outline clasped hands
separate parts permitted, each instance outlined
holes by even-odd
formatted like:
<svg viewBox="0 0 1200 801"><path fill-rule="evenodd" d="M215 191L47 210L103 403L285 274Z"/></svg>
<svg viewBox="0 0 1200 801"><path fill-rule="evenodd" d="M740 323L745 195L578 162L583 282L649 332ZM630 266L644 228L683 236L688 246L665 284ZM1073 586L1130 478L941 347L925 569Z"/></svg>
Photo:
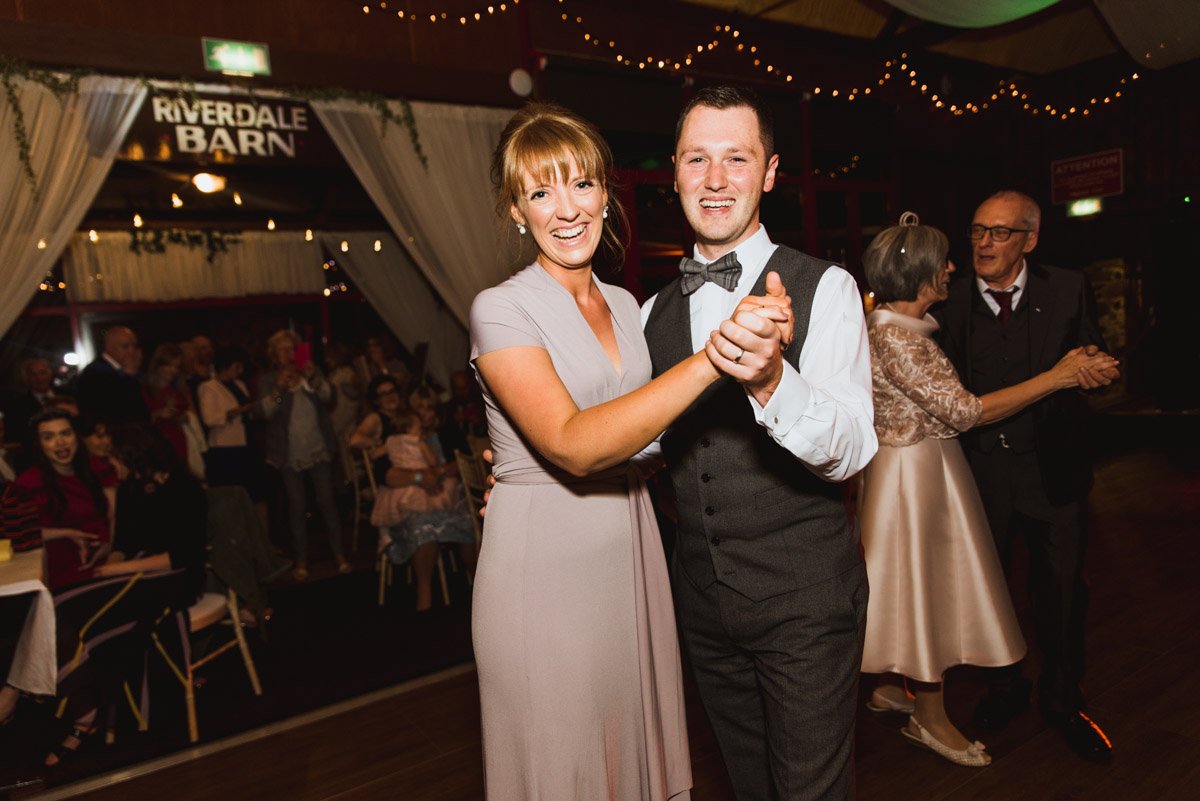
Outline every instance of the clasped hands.
<svg viewBox="0 0 1200 801"><path fill-rule="evenodd" d="M761 406L765 406L780 382L783 372L782 352L792 340L794 333L794 318L789 297L778 274L773 271L767 274L765 295L744 297L728 320L723 321L718 329L712 332L704 347L707 356L718 371L739 381Z"/></svg>
<svg viewBox="0 0 1200 801"><path fill-rule="evenodd" d="M1095 344L1071 349L1058 362L1055 369L1062 373L1065 387L1075 386L1083 390L1091 390L1105 387L1120 378L1119 361L1102 351Z"/></svg>

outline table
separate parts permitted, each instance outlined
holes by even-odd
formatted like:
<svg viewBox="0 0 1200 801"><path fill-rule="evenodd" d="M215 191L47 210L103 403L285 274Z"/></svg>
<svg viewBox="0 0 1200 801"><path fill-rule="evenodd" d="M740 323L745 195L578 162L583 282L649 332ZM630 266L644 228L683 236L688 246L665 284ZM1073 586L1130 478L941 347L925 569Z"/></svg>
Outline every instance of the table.
<svg viewBox="0 0 1200 801"><path fill-rule="evenodd" d="M37 593L19 638L7 683L21 690L40 695L54 695L57 679L56 626L53 600L44 582L45 570L44 552L41 548L16 554L11 561L0 563L0 596L11 596L29 593Z"/></svg>
<svg viewBox="0 0 1200 801"><path fill-rule="evenodd" d="M25 552L15 553L10 561L0 562L0 594L9 594L4 592L5 586L12 584L29 581L43 582L45 577L45 562L43 549L40 548Z"/></svg>

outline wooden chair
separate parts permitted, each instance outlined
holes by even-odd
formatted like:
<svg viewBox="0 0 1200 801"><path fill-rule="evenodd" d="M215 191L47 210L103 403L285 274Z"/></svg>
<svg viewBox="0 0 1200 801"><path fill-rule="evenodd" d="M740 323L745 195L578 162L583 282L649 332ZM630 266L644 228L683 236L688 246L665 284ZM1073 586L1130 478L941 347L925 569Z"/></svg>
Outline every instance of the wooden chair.
<svg viewBox="0 0 1200 801"><path fill-rule="evenodd" d="M488 487L486 482L487 470L481 459L456 452L456 458L461 484L464 492L467 508L470 515L475 535L476 546L480 544L482 536L482 519L479 512L484 503L483 498Z"/></svg>
<svg viewBox="0 0 1200 801"><path fill-rule="evenodd" d="M369 519L376 489L372 467L367 451L356 451L363 455L360 461L355 455L356 449L351 449L348 444L343 442L339 448L345 469L352 486L354 501L354 515L352 531L352 551L357 552L361 522L365 519Z"/></svg>
<svg viewBox="0 0 1200 801"><path fill-rule="evenodd" d="M206 593L186 612L176 612L182 646L182 664L176 664L156 637L156 646L177 678L184 687L189 739L194 744L198 739L198 730L195 693L195 677L197 671L227 651L235 647L239 649L253 691L256 696L262 696L262 689L255 665L239 619L239 608L236 594L231 589L224 595L217 593ZM192 659L192 635L223 622L232 626L233 638L208 653L200 659Z"/></svg>
<svg viewBox="0 0 1200 801"><path fill-rule="evenodd" d="M386 598L386 590L393 583L394 566L388 557L386 548L381 548L377 560L377 568L379 573L378 592L378 606L384 606ZM448 606L450 601L444 561L439 549L437 561L437 571L441 583L443 602ZM364 450L363 457L366 467L366 473L370 488L372 500L378 490L377 485L368 454ZM411 584L413 579L411 564L406 569L407 582ZM382 542L383 532L380 528L379 535Z"/></svg>

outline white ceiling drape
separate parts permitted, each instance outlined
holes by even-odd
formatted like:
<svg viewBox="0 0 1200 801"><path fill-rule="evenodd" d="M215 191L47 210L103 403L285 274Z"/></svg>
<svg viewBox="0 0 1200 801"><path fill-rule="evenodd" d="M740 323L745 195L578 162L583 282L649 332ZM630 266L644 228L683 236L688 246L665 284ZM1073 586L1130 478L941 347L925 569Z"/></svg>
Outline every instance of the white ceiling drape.
<svg viewBox="0 0 1200 801"><path fill-rule="evenodd" d="M420 343L428 342L427 370L438 383L448 387L450 371L466 368L468 355L468 336L465 328L442 302L393 236L386 232L356 232L351 234L339 233L323 233L319 238L400 341L411 351ZM380 249L376 252L374 244L380 242ZM344 252L341 247L344 241L347 247Z"/></svg>
<svg viewBox="0 0 1200 801"><path fill-rule="evenodd" d="M165 232L160 250L152 245L154 234L138 233L139 248L132 250L133 235L129 232L102 232L93 244L87 234L75 233L63 255L63 275L70 300L77 303L100 302L163 302L189 299L280 294L311 294L318 297L327 284L321 266L325 257L319 241L306 241L303 232L240 231L219 235L214 242L207 231L183 231L173 243Z"/></svg>
<svg viewBox="0 0 1200 801"><path fill-rule="evenodd" d="M14 130L14 112L7 102L0 100L0 273L5 291L0 294L0 334L6 333L38 289L39 282L59 257L93 201L145 97L147 89L136 79L94 76L81 79L78 93L59 97L41 84L13 78L28 137L30 162L39 188L36 196L24 171Z"/></svg>
<svg viewBox="0 0 1200 801"><path fill-rule="evenodd" d="M1112 31L1131 57L1147 68L1160 69L1200 57L1200 4L1195 0L1094 0L1097 7Z"/></svg>
<svg viewBox="0 0 1200 801"><path fill-rule="evenodd" d="M384 129L378 110L350 101L314 101L311 107L415 264L463 327L467 326L470 304L477 293L509 277L509 263L498 247L498 229L490 173L490 161L501 131L513 112L508 110L426 103L411 103L427 165L422 164L405 129L393 121ZM392 109L399 115L400 105L393 102Z"/></svg>

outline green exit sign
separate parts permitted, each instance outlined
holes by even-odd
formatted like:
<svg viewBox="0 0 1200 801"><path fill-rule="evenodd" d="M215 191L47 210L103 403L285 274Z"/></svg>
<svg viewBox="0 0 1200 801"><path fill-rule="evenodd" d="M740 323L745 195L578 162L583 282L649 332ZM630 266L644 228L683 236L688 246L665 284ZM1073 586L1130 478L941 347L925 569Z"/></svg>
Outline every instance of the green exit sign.
<svg viewBox="0 0 1200 801"><path fill-rule="evenodd" d="M270 72L269 50L267 44L209 38L205 37L202 42L206 70L224 74L249 77L258 75L269 76Z"/></svg>

